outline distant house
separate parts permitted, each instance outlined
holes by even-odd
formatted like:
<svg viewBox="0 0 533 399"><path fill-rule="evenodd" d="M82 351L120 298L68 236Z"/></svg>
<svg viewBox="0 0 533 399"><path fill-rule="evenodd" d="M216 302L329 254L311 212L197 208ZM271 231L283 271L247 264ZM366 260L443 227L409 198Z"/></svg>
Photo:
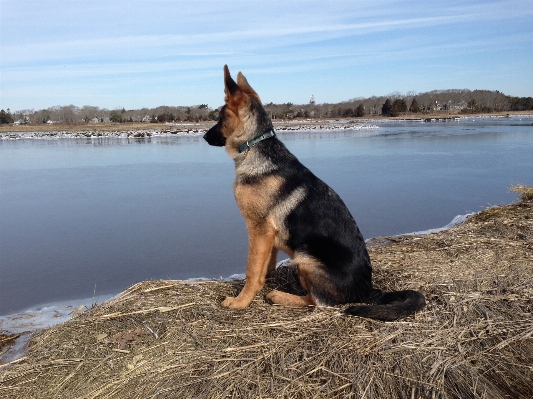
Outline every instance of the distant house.
<svg viewBox="0 0 533 399"><path fill-rule="evenodd" d="M16 125L26 124L30 121L29 120L28 116L23 116L22 118L14 121L13 124Z"/></svg>
<svg viewBox="0 0 533 399"><path fill-rule="evenodd" d="M100 119L96 117L91 119L90 118L89 123L90 123L97 124L95 123L100 123Z"/></svg>
<svg viewBox="0 0 533 399"><path fill-rule="evenodd" d="M465 101L460 101L458 105L454 106L452 106L452 109L462 110L466 108L467 108L467 102Z"/></svg>

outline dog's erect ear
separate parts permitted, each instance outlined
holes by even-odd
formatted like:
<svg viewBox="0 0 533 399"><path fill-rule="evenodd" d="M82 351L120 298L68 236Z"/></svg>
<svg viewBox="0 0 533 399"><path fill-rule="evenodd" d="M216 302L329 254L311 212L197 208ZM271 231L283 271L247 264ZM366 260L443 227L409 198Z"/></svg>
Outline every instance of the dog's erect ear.
<svg viewBox="0 0 533 399"><path fill-rule="evenodd" d="M238 85L233 79L230 74L229 69L227 65L224 65L224 78L225 88L226 94L229 94L231 96L237 96L239 95L241 90L240 89Z"/></svg>
<svg viewBox="0 0 533 399"><path fill-rule="evenodd" d="M225 95L225 101L228 106L233 112L237 113L238 106L243 98L243 91L239 87L239 85L235 82L231 76L227 65L224 65L224 71Z"/></svg>
<svg viewBox="0 0 533 399"><path fill-rule="evenodd" d="M247 80L244 75L240 72L239 72L237 77L237 81L238 85L242 91L249 95L253 95L259 99L259 97L257 94L249 84Z"/></svg>

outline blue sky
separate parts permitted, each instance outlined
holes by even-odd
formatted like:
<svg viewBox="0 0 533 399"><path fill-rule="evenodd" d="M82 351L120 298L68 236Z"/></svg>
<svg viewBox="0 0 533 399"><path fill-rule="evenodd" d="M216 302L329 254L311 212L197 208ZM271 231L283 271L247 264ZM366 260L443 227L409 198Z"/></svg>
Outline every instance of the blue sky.
<svg viewBox="0 0 533 399"><path fill-rule="evenodd" d="M307 103L314 92L317 102L338 102L358 97L457 88L499 90L512 96L533 96L533 0L493 1L290 1L202 1L72 0L54 1L0 0L0 107L15 110L73 104L132 109L162 105L191 105L205 103L214 108L223 104L222 66L227 63L234 76L241 70L265 103Z"/></svg>

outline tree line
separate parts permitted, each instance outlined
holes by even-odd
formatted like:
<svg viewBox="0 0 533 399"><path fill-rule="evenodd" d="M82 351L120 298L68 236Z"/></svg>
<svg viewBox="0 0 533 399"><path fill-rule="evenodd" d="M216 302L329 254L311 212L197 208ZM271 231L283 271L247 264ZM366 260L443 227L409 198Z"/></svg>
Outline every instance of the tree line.
<svg viewBox="0 0 533 399"><path fill-rule="evenodd" d="M533 110L533 97L512 97L497 91L461 89L463 90L438 90L421 93L409 92L405 94L395 92L385 96L375 96L367 98L356 98L339 103L305 104L296 105L290 102L279 104L265 104L265 108L273 119L358 117L387 116L393 117L408 114L425 114L437 111L445 111L457 113L485 113L511 111L526 111ZM88 105L81 107L73 105L51 107L39 110L28 109L11 112L10 109L0 111L0 124L20 123L25 124L35 124L58 123L71 125L97 123L151 123L217 121L219 109L210 107L206 104L192 106L165 106L127 110L123 108L111 110Z"/></svg>
<svg viewBox="0 0 533 399"><path fill-rule="evenodd" d="M268 104L264 107L270 111L273 118L300 117L322 117L336 118L340 117L383 116L392 117L409 114L427 114L440 111L445 111L449 113L483 113L533 110L533 97L516 97L508 96L498 91L460 89L462 90L438 90L421 93L409 92L405 94L397 92L392 93L387 96L375 96L367 98L357 98L335 104L308 104L296 106L290 103L278 105Z"/></svg>
<svg viewBox="0 0 533 399"><path fill-rule="evenodd" d="M59 123L64 124L75 125L95 123L140 123L191 122L195 122L218 119L218 110L209 108L207 104L202 104L195 106L161 106L154 108L146 108L127 110L123 108L110 110L105 108L100 108L96 106L88 106L78 107L74 105L60 106L55 106L40 110L28 109L11 112L9 109L0 111L0 123L43 124Z"/></svg>

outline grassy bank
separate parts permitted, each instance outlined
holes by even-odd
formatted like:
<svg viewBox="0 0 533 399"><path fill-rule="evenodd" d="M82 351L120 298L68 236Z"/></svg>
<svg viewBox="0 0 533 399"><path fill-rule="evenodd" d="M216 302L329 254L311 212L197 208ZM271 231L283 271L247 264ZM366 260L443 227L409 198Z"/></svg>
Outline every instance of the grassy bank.
<svg viewBox="0 0 533 399"><path fill-rule="evenodd" d="M266 304L263 294L279 286L292 291L299 289L290 267L281 267L249 308L243 311L228 311L218 306L222 299L239 291L243 281L223 282L146 281L132 286L116 299L85 312L62 324L42 331L31 340L29 352L21 359L0 367L0 397L5 398L289 398L529 398L533 395L533 188L517 187L520 202L484 210L451 230L426 236L388 237L386 245L375 245L370 248L376 287L388 290L417 288L425 294L428 305L422 312L401 321L386 323L341 315L338 308L287 308Z"/></svg>

